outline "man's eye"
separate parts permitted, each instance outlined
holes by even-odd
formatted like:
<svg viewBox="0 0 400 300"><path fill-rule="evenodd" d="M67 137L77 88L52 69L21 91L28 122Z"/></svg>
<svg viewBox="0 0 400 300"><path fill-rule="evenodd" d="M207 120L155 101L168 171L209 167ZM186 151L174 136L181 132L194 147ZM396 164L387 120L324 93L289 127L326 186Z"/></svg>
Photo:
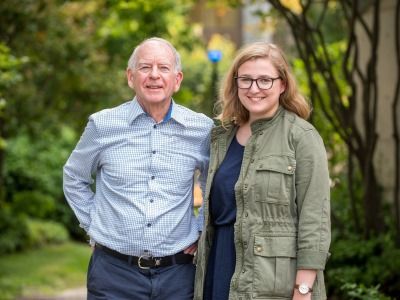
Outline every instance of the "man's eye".
<svg viewBox="0 0 400 300"><path fill-rule="evenodd" d="M139 67L139 70L143 72L147 72L151 70L152 69L148 66L143 66Z"/></svg>
<svg viewBox="0 0 400 300"><path fill-rule="evenodd" d="M162 72L169 72L170 71L169 67L165 66L161 66L160 69Z"/></svg>

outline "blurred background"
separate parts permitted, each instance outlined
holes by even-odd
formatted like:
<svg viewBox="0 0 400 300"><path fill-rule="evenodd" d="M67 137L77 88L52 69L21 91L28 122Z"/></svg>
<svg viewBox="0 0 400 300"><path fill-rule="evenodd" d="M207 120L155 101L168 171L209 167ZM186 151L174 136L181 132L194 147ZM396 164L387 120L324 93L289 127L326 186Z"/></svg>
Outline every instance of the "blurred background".
<svg viewBox="0 0 400 300"><path fill-rule="evenodd" d="M251 41L267 41L276 43L284 49L302 90L313 106L311 121L322 135L328 152L331 178L332 235L331 256L326 268L326 277L329 299L400 299L400 107L400 0L290 0L226 1L186 0L86 0L2 0L0 6L0 299L49 299L68 289L84 287L87 265L91 251L86 242L87 238L64 199L62 188L62 167L77 142L90 114L96 111L117 105L131 99L133 95L126 83L125 72L127 61L137 43L148 37L157 36L170 40L182 54L184 80L181 88L174 98L178 103L215 117L214 104L219 92L219 83L238 48ZM201 193L195 192L195 205L201 205Z"/></svg>

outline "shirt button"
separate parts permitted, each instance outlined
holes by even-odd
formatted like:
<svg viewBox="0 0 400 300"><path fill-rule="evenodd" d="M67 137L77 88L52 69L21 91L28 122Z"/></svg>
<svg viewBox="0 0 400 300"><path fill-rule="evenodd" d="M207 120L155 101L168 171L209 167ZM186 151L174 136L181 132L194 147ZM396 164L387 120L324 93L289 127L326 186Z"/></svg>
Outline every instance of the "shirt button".
<svg viewBox="0 0 400 300"><path fill-rule="evenodd" d="M157 127L156 123L155 125L154 123L153 128L156 129Z"/></svg>
<svg viewBox="0 0 400 300"><path fill-rule="evenodd" d="M154 154L156 154L156 151L154 150L151 152Z"/></svg>
<svg viewBox="0 0 400 300"><path fill-rule="evenodd" d="M155 201L152 199L150 199L150 203L153 203Z"/></svg>
<svg viewBox="0 0 400 300"><path fill-rule="evenodd" d="M148 222L147 227L151 227L151 223L149 223Z"/></svg>
<svg viewBox="0 0 400 300"><path fill-rule="evenodd" d="M155 178L155 176L151 176L151 179L154 180Z"/></svg>

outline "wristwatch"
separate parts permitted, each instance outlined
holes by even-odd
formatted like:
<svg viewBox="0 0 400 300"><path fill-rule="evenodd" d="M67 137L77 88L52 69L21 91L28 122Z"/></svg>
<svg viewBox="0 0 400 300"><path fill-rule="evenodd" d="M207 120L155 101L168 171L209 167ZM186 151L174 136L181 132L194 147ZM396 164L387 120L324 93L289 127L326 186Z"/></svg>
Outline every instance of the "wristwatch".
<svg viewBox="0 0 400 300"><path fill-rule="evenodd" d="M307 284L303 283L299 283L301 284L295 284L294 288L298 290L301 295L305 295L312 292L312 288L310 288Z"/></svg>

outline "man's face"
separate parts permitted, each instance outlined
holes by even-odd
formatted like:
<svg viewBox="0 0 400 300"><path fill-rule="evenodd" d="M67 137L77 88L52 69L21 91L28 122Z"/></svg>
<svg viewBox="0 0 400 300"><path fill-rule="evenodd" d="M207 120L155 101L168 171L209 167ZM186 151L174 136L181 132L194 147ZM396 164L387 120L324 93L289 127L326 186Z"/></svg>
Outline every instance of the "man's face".
<svg viewBox="0 0 400 300"><path fill-rule="evenodd" d="M174 93L179 90L183 76L182 72L177 72L175 69L175 59L172 50L165 44L155 41L150 41L145 43L138 49L137 62L134 70L128 69L127 73L128 85L135 90L137 99L143 104L154 105L165 103L169 101Z"/></svg>

